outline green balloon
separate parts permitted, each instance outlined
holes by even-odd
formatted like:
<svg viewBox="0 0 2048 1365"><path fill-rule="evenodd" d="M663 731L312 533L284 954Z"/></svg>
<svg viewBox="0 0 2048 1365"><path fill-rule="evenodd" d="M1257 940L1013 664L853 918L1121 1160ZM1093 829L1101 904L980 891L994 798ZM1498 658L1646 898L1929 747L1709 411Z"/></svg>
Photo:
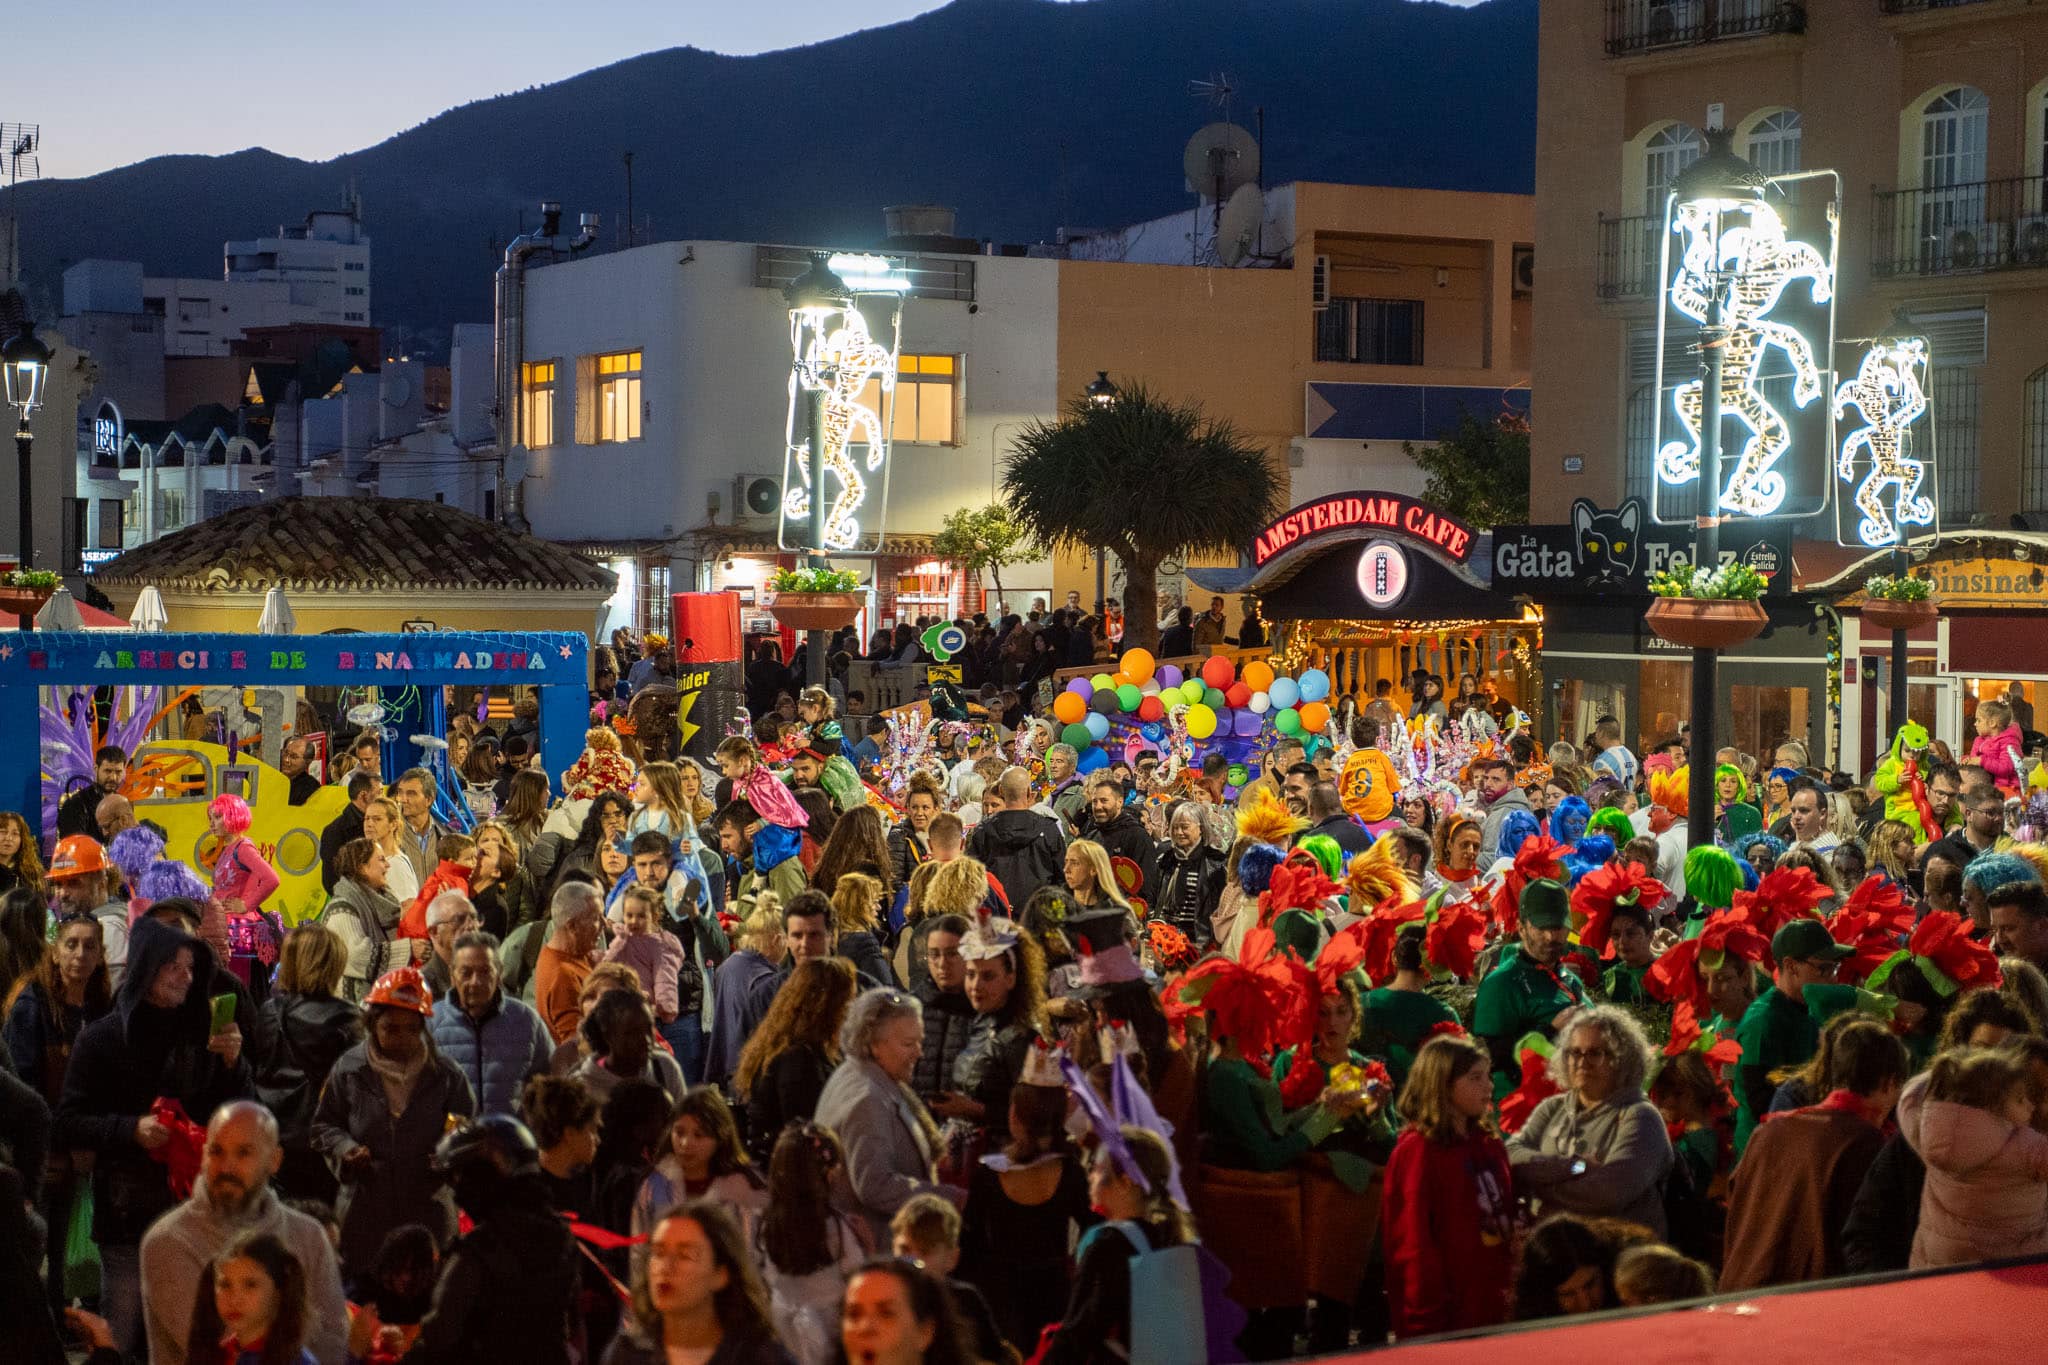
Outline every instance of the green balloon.
<svg viewBox="0 0 2048 1365"><path fill-rule="evenodd" d="M1205 685L1198 679L1183 682L1181 691L1184 700L1191 705L1203 702L1205 694Z"/></svg>
<svg viewBox="0 0 2048 1365"><path fill-rule="evenodd" d="M1110 675L1105 673L1099 673L1091 677L1090 682L1093 690L1098 692L1108 690L1113 690L1115 686L1114 682Z"/></svg>
<svg viewBox="0 0 2048 1365"><path fill-rule="evenodd" d="M1084 724L1076 723L1065 726L1061 733L1061 742L1074 747L1077 751L1084 750L1094 743L1093 736Z"/></svg>
<svg viewBox="0 0 2048 1365"><path fill-rule="evenodd" d="M1120 710L1124 712L1133 712L1138 708L1142 700L1142 693L1137 684L1125 683L1115 689Z"/></svg>
<svg viewBox="0 0 2048 1365"><path fill-rule="evenodd" d="M1226 708L1226 701L1224 693L1219 689L1212 687L1204 689L1203 702L1213 710L1220 712Z"/></svg>
<svg viewBox="0 0 2048 1365"><path fill-rule="evenodd" d="M1275 718L1275 726L1281 734L1294 735L1302 731L1302 723L1298 710L1290 707L1280 711Z"/></svg>

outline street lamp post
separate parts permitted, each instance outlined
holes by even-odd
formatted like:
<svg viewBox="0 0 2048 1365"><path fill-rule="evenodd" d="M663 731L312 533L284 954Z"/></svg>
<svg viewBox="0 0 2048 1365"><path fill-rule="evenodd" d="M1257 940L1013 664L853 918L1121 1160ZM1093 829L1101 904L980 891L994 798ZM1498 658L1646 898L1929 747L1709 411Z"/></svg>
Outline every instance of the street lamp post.
<svg viewBox="0 0 2048 1365"><path fill-rule="evenodd" d="M817 334L833 316L854 306L850 289L831 268L824 253L814 253L808 269L783 290L791 318L794 353L800 369L820 356ZM808 474L808 552L812 568L827 569L826 548L827 503L824 494L823 456L826 446L825 411L826 385L821 375L799 376L797 386L803 409L806 456L805 467ZM827 633L815 628L806 632L806 684L823 687L827 679Z"/></svg>
<svg viewBox="0 0 2048 1365"><path fill-rule="evenodd" d="M1722 486L1720 463L1724 361L1730 332L1725 319L1729 291L1741 269L1739 260L1732 268L1725 264L1717 240L1707 310L1699 335L1702 365L1697 513L1695 519L1694 564L1711 570L1718 565ZM1714 761L1717 749L1718 649L1698 646L1692 650L1688 803L1688 847L1700 847L1714 842ZM1706 211L1718 240L1724 216L1762 200L1770 180L1729 148L1725 139L1716 139L1710 150L1679 175L1672 190L1675 207Z"/></svg>
<svg viewBox="0 0 2048 1365"><path fill-rule="evenodd" d="M33 322L22 320L17 335L0 348L0 366L3 370L8 403L20 414L15 438L18 467L18 541L20 566L24 571L33 568L32 447L31 416L41 404L52 352L36 336ZM35 628L32 614L22 613L18 625L24 631Z"/></svg>
<svg viewBox="0 0 2048 1365"><path fill-rule="evenodd" d="M1098 371L1098 377L1084 388L1084 396L1089 404L1100 411L1114 407L1120 397L1120 390L1108 377L1106 371ZM1106 622L1106 547L1099 545L1095 547L1096 573L1094 613L1098 620Z"/></svg>

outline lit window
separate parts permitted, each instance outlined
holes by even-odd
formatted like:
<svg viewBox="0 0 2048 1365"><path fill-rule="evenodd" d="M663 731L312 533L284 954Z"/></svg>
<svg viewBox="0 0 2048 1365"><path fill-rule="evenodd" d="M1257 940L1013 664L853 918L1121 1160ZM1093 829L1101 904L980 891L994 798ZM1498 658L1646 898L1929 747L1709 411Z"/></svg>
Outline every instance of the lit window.
<svg viewBox="0 0 2048 1365"><path fill-rule="evenodd" d="M1770 176L1787 175L1801 171L1802 118L1797 110L1777 110L1758 119L1749 134L1747 146L1747 158L1763 173Z"/></svg>
<svg viewBox="0 0 2048 1365"><path fill-rule="evenodd" d="M539 449L554 445L555 400L557 369L556 361L522 362L520 381L520 432L524 445L530 449Z"/></svg>
<svg viewBox="0 0 2048 1365"><path fill-rule="evenodd" d="M890 439L899 443L957 444L957 421L961 374L961 358L953 355L905 355L899 356ZM858 400L879 412L881 401L879 381L870 381Z"/></svg>
<svg viewBox="0 0 2048 1365"><path fill-rule="evenodd" d="M641 378L642 352L636 351L612 353L586 358L590 365L589 444L635 441L641 437Z"/></svg>
<svg viewBox="0 0 2048 1365"><path fill-rule="evenodd" d="M668 633L671 623L670 566L667 562L659 563L645 562L639 576L636 626L644 632Z"/></svg>

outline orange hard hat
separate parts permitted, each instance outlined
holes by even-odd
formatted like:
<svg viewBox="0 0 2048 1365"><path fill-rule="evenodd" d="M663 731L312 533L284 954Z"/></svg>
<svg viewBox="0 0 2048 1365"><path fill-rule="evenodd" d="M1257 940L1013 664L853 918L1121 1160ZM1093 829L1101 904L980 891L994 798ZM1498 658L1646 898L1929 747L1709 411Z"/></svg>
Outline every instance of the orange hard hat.
<svg viewBox="0 0 2048 1365"><path fill-rule="evenodd" d="M104 872L107 867L104 850L100 843L88 835L76 834L62 838L56 846L46 876L49 880L62 880Z"/></svg>
<svg viewBox="0 0 2048 1365"><path fill-rule="evenodd" d="M412 1010L424 1016L431 1016L433 1008L433 994L420 971L409 966L393 969L377 979L365 999L365 1007L380 1005Z"/></svg>

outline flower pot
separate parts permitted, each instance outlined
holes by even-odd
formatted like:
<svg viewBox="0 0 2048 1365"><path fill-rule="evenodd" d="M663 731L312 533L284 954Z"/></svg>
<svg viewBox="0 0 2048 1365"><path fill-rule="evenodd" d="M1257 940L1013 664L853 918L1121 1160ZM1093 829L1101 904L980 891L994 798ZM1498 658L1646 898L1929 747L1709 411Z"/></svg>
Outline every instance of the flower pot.
<svg viewBox="0 0 2048 1365"><path fill-rule="evenodd" d="M777 593L767 604L768 611L784 626L797 631L832 630L856 621L863 604L861 595L851 592L807 593Z"/></svg>
<svg viewBox="0 0 2048 1365"><path fill-rule="evenodd" d="M0 616L35 615L53 594L54 588L0 585Z"/></svg>
<svg viewBox="0 0 2048 1365"><path fill-rule="evenodd" d="M1890 631L1911 630L1933 622L1937 615L1936 605L1930 600L1906 601L1876 598L1868 598L1858 614L1862 623L1877 630Z"/></svg>
<svg viewBox="0 0 2048 1365"><path fill-rule="evenodd" d="M1646 619L1651 629L1658 637L1685 647L1722 649L1754 639L1768 623L1767 613L1758 601L1687 598L1659 598L1649 609Z"/></svg>

